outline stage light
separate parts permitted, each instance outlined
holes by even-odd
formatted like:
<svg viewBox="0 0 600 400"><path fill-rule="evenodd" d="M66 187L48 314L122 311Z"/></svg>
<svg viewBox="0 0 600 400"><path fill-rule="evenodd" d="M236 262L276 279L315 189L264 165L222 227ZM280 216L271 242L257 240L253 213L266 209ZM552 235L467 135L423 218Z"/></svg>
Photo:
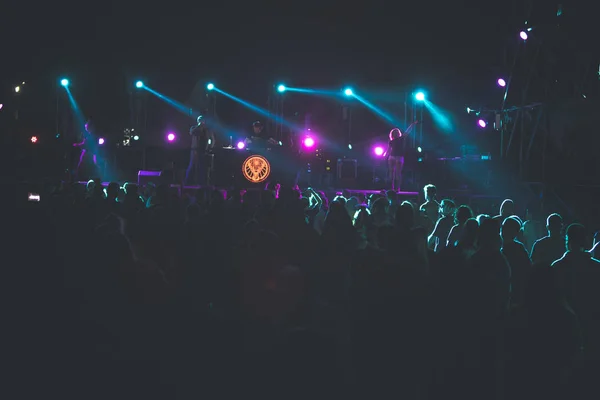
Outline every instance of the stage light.
<svg viewBox="0 0 600 400"><path fill-rule="evenodd" d="M425 94L422 92L417 92L415 95L415 99L418 101L424 101L425 99Z"/></svg>
<svg viewBox="0 0 600 400"><path fill-rule="evenodd" d="M348 149L351 150L352 150L353 147L352 144L348 144Z"/></svg>
<svg viewBox="0 0 600 400"><path fill-rule="evenodd" d="M528 35L526 31L521 31L519 35L522 40L525 41L528 39Z"/></svg>
<svg viewBox="0 0 600 400"><path fill-rule="evenodd" d="M143 88L144 84L142 81L137 81L135 84L136 88Z"/></svg>
<svg viewBox="0 0 600 400"><path fill-rule="evenodd" d="M138 135L134 135L136 136L133 136L133 140L136 141L138 141L140 137Z"/></svg>
<svg viewBox="0 0 600 400"><path fill-rule="evenodd" d="M310 148L314 147L315 143L314 139L311 137L306 137L303 141L303 143L306 148Z"/></svg>
<svg viewBox="0 0 600 400"><path fill-rule="evenodd" d="M208 83L206 87L208 89L206 90L212 91L215 87L213 83Z"/></svg>
<svg viewBox="0 0 600 400"><path fill-rule="evenodd" d="M498 86L503 87L507 86L506 85L506 81L502 78L499 78L497 81Z"/></svg>
<svg viewBox="0 0 600 400"><path fill-rule="evenodd" d="M379 157L381 157L384 153L384 148L381 146L375 146L373 150L374 154Z"/></svg>
<svg viewBox="0 0 600 400"><path fill-rule="evenodd" d="M478 123L478 126L482 128L486 128L487 124L488 123L484 120L482 119L479 119L477 123Z"/></svg>
<svg viewBox="0 0 600 400"><path fill-rule="evenodd" d="M0 104L0 111L3 107L3 104Z"/></svg>
<svg viewBox="0 0 600 400"><path fill-rule="evenodd" d="M60 83L63 87L67 87L69 84L69 80L64 78L62 79L61 79Z"/></svg>
<svg viewBox="0 0 600 400"><path fill-rule="evenodd" d="M30 139L31 142L33 143L37 143L38 139L37 136L32 136Z"/></svg>
<svg viewBox="0 0 600 400"><path fill-rule="evenodd" d="M169 142L173 142L175 140L176 136L174 133L169 133L168 132L167 139Z"/></svg>
<svg viewBox="0 0 600 400"><path fill-rule="evenodd" d="M353 90L351 88L347 88L344 90L344 94L349 97L352 96L353 96Z"/></svg>
<svg viewBox="0 0 600 400"><path fill-rule="evenodd" d="M422 148L421 147L417 147L417 151L418 153L422 153Z"/></svg>
<svg viewBox="0 0 600 400"><path fill-rule="evenodd" d="M237 148L241 150L245 148L245 144L244 141L239 141L236 146L237 146Z"/></svg>
<svg viewBox="0 0 600 400"><path fill-rule="evenodd" d="M14 89L15 93L19 93L20 91L20 86L16 86Z"/></svg>
<svg viewBox="0 0 600 400"><path fill-rule="evenodd" d="M286 91L287 89L285 85L281 84L277 87L278 92L282 93Z"/></svg>
<svg viewBox="0 0 600 400"><path fill-rule="evenodd" d="M103 138L99 138L98 143L99 145L103 145L105 143L105 139Z"/></svg>

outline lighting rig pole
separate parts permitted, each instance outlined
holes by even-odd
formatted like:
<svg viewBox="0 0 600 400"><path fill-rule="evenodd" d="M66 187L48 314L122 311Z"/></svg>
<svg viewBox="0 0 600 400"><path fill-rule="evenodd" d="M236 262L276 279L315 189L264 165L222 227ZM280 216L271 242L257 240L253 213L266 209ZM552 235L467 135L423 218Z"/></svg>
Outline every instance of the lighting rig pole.
<svg viewBox="0 0 600 400"><path fill-rule="evenodd" d="M73 166L74 160L72 160L73 148L70 144L76 141L75 135L78 133L72 131L73 121L75 120L70 103L68 101L65 86L57 82L56 87L56 119L55 123L56 137L62 145L63 149L63 165L65 174L69 174L74 165Z"/></svg>
<svg viewBox="0 0 600 400"><path fill-rule="evenodd" d="M136 84L136 89L129 91L130 97L130 119L131 129L133 129L136 135L144 137L147 135L147 95L146 91L142 89L144 85L140 80ZM146 170L146 144L142 143L142 169Z"/></svg>
<svg viewBox="0 0 600 400"><path fill-rule="evenodd" d="M275 136L278 141L282 141L283 137L283 130L284 108L284 104L285 100L284 93L280 91L276 96L275 109L275 118L273 122L275 126Z"/></svg>

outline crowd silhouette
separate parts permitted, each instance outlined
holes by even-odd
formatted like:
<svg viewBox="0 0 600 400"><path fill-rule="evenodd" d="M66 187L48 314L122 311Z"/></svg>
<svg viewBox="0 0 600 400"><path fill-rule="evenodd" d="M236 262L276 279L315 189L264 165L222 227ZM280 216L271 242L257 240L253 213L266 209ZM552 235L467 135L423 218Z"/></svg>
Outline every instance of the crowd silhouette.
<svg viewBox="0 0 600 400"><path fill-rule="evenodd" d="M52 395L77 399L138 398L143 399L232 398L242 395L280 398L527 399L598 398L597 377L600 355L600 262L593 257L592 237L582 224L566 225L556 212L547 217L546 234L535 233L534 221L517 217L518 204L506 199L499 210L479 210L490 214L475 215L468 205L458 205L451 199L438 200L435 185L425 186L423 205L400 200L394 191L366 196L341 193L333 196L311 189L302 191L283 187L226 195L215 189L200 189L191 197L174 192L166 185L109 184L105 189L97 179L86 186L63 184L38 203L26 203L17 209L5 266L7 316L6 361L11 367L7 380L17 399Z"/></svg>

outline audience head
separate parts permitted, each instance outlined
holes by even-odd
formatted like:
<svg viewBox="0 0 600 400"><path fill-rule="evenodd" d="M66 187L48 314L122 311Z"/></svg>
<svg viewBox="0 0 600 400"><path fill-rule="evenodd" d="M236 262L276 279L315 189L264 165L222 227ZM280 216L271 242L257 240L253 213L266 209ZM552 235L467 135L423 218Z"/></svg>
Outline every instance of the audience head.
<svg viewBox="0 0 600 400"><path fill-rule="evenodd" d="M515 206L513 200L509 199L505 199L502 203L500 207L500 214L503 218L507 218L515 214Z"/></svg>
<svg viewBox="0 0 600 400"><path fill-rule="evenodd" d="M116 200L119 194L119 190L120 188L119 184L116 182L110 182L108 186L107 185L106 193L107 199L112 200Z"/></svg>
<svg viewBox="0 0 600 400"><path fill-rule="evenodd" d="M502 222L501 233L502 239L505 241L511 241L515 239L518 235L521 228L521 223L516 217L510 217L505 219L503 223Z"/></svg>
<svg viewBox="0 0 600 400"><path fill-rule="evenodd" d="M558 214L556 213L552 213L554 214L549 215L547 219L546 227L550 235L560 235L561 232L563 228L563 221L562 217Z"/></svg>
<svg viewBox="0 0 600 400"><path fill-rule="evenodd" d="M466 221L473 217L473 213L470 207L466 205L462 205L458 207L458 208L455 215L455 223L462 226Z"/></svg>
<svg viewBox="0 0 600 400"><path fill-rule="evenodd" d="M358 198L353 196L354 197L351 197L346 201L345 206L350 216L354 216L353 215L356 210L357 205L358 207L359 202Z"/></svg>
<svg viewBox="0 0 600 400"><path fill-rule="evenodd" d="M445 217L453 217L456 211L456 207L455 202L449 199L443 199L440 205L440 213Z"/></svg>
<svg viewBox="0 0 600 400"><path fill-rule="evenodd" d="M138 195L138 185L134 183L128 183L130 182L126 183L125 182L124 189L127 197L137 197Z"/></svg>
<svg viewBox="0 0 600 400"><path fill-rule="evenodd" d="M585 251L587 244L587 233L586 229L583 225L576 223L569 225L566 231L566 239L567 249L570 251Z"/></svg>
<svg viewBox="0 0 600 400"><path fill-rule="evenodd" d="M395 222L396 220L396 227L400 229L408 229L408 230L413 228L415 224L415 210L413 204L405 200L396 211Z"/></svg>
<svg viewBox="0 0 600 400"><path fill-rule="evenodd" d="M387 214L387 213L389 209L389 201L385 198L378 198L372 205L371 210L374 215L378 215Z"/></svg>
<svg viewBox="0 0 600 400"><path fill-rule="evenodd" d="M481 222L479 229L479 233L478 242L481 248L499 250L501 245L501 238L499 233L500 229L499 222L493 219L487 219Z"/></svg>
<svg viewBox="0 0 600 400"><path fill-rule="evenodd" d="M477 221L479 225L481 225L483 221L490 219L491 219L491 216L487 214L479 214L476 218Z"/></svg>
<svg viewBox="0 0 600 400"><path fill-rule="evenodd" d="M437 196L437 187L431 184L429 184L424 187L424 192L425 200L428 201L435 201Z"/></svg>
<svg viewBox="0 0 600 400"><path fill-rule="evenodd" d="M479 224L476 219L470 218L464 223L461 237L459 239L459 244L462 246L466 246L470 247L475 245L477 242L479 228Z"/></svg>
<svg viewBox="0 0 600 400"><path fill-rule="evenodd" d="M88 181L86 185L86 191L87 193L91 193L94 191L96 184L94 180L92 179Z"/></svg>
<svg viewBox="0 0 600 400"><path fill-rule="evenodd" d="M393 190L390 190L386 192L386 196L390 203L392 204L396 204L398 200L398 196L397 192Z"/></svg>

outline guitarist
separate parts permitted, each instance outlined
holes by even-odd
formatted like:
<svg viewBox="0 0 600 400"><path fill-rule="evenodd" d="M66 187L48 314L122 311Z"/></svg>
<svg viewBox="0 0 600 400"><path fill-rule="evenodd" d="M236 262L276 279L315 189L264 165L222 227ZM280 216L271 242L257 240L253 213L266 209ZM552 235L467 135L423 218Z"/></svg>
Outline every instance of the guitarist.
<svg viewBox="0 0 600 400"><path fill-rule="evenodd" d="M403 133L399 128L395 128L390 131L389 136L390 141L389 142L388 148L384 154L388 162L388 177L392 184L391 190L399 191L402 183L402 172L404 164L406 147L405 136L410 133L410 132L419 121L414 121Z"/></svg>

